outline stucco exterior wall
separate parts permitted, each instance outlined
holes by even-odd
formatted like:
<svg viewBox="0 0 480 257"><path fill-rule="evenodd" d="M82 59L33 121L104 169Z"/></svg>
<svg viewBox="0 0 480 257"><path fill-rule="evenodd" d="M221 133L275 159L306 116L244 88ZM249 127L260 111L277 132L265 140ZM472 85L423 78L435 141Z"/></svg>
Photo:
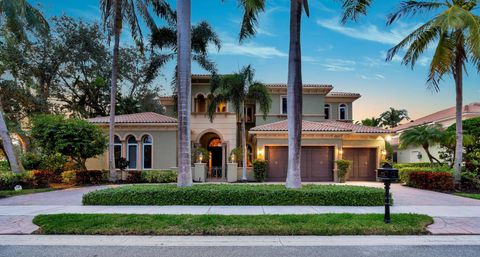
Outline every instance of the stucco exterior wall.
<svg viewBox="0 0 480 257"><path fill-rule="evenodd" d="M330 104L330 112L331 116L330 120L339 120L339 105L342 104L342 103L347 105L347 116L348 114L347 120L353 120L353 103L351 102L343 102L345 101L339 102L332 102L327 98L326 102L324 103L329 104Z"/></svg>
<svg viewBox="0 0 480 257"><path fill-rule="evenodd" d="M128 136L133 135L136 139L138 144L137 151L137 168L133 170L142 170L142 145L141 141L144 135L149 135L153 138L152 169L169 169L177 166L177 133L176 128L162 129L151 127L143 127L139 126L130 128L126 127L116 129L115 134L120 137L122 144L122 157L126 158L127 154L127 145L126 141ZM87 168L96 170L101 169L108 169L108 149L106 153L96 158L89 159L87 162Z"/></svg>
<svg viewBox="0 0 480 257"><path fill-rule="evenodd" d="M206 133L211 132L218 134L221 138L223 143L227 143L227 153L229 154L232 149L236 147L237 138L237 122L235 113L216 113L212 124L206 114L193 113L191 116L191 126L192 136L191 134L192 141L198 143L202 135Z"/></svg>
<svg viewBox="0 0 480 257"><path fill-rule="evenodd" d="M400 163L412 163L425 162L429 162L429 161L428 157L425 151L422 147L409 147L405 149L401 149L397 150L397 162ZM430 146L429 150L432 155L436 158L438 159L439 157L439 151L441 151L441 147L437 144L436 145ZM421 158L417 158L419 154L421 154Z"/></svg>

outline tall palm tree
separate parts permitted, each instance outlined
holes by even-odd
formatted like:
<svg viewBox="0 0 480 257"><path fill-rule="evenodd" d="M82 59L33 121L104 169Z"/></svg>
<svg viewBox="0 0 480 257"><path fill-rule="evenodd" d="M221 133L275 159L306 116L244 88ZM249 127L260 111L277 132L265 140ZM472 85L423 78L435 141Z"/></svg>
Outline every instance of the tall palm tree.
<svg viewBox="0 0 480 257"><path fill-rule="evenodd" d="M409 120L408 111L404 109L395 109L391 107L387 111L383 112L380 116L381 125L389 128L393 128L398 126L403 120Z"/></svg>
<svg viewBox="0 0 480 257"><path fill-rule="evenodd" d="M170 21L173 14L169 6L164 0L100 0L100 8L102 12L102 17L105 29L107 29L109 40L113 35L114 39L112 65L110 101L109 141L109 162L110 180L116 180L116 175L114 153L115 113L117 90L118 67L120 39L124 21L128 24L133 38L139 48L143 51L143 37L137 14L138 12L152 31L156 29L155 23L148 10L148 6L151 5L157 10L156 14Z"/></svg>
<svg viewBox="0 0 480 257"><path fill-rule="evenodd" d="M49 26L48 23L39 10L35 9L32 5L25 0L0 0L0 24L3 38L5 39L12 34L17 42L29 42L28 32L33 32L42 36L47 34L49 30ZM0 103L0 133L3 143L4 150L7 156L12 172L19 173L23 171L23 168L17 157L13 147L12 141L8 131L3 113L4 113L1 101Z"/></svg>
<svg viewBox="0 0 480 257"><path fill-rule="evenodd" d="M431 163L437 162L438 164L442 164L437 158L433 156L429 150L429 146L442 142L444 135L441 126L437 124L438 125L422 126L418 126L407 130L403 132L400 136L400 148L404 149L409 146L421 146L425 151Z"/></svg>
<svg viewBox="0 0 480 257"><path fill-rule="evenodd" d="M446 1L431 1L427 2L411 1L406 1L402 2L397 10L389 16L388 24L391 24L403 17L408 16L412 16L419 13L441 9L435 16L410 34L397 45L388 51L387 60L391 60L397 54L400 49L407 48L402 63L405 65L409 65L413 68L416 62L423 52L432 44L436 44L435 52L431 63L427 83L428 87L439 92L439 84L445 75L450 74L453 76L455 82L456 100L456 145L454 166L455 170L454 176L456 181L460 181L461 164L463 159L463 135L462 120L463 98L463 73L466 68L466 63L470 61L479 71L480 69L480 17L474 13L475 8L478 8L478 0L448 0Z"/></svg>
<svg viewBox="0 0 480 257"><path fill-rule="evenodd" d="M214 97L209 106L208 111L210 120L213 121L217 105L223 102L231 102L234 109L241 122L242 138L242 145L243 157L242 161L243 165L242 180L247 181L247 152L245 118L245 103L247 100L254 101L258 104L263 115L264 120L270 110L272 101L266 86L259 82L254 80L254 75L255 71L249 65L242 68L240 72L234 74L222 76L218 87L212 89Z"/></svg>

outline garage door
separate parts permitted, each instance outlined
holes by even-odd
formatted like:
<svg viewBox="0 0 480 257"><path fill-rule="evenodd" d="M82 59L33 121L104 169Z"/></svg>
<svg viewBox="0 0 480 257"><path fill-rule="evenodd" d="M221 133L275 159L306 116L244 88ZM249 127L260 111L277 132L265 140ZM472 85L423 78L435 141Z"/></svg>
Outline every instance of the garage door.
<svg viewBox="0 0 480 257"><path fill-rule="evenodd" d="M376 156L377 150L374 148L344 148L344 153L343 155L344 159L350 160L352 161L352 165L351 169L347 175L347 180L352 181L376 181L376 167L377 169L376 160L377 160Z"/></svg>
<svg viewBox="0 0 480 257"><path fill-rule="evenodd" d="M333 181L333 171L334 147L302 147L301 173L302 181L310 182L319 181ZM267 181L283 182L286 180L288 160L288 147L284 146L271 146L266 148L266 158L268 162Z"/></svg>

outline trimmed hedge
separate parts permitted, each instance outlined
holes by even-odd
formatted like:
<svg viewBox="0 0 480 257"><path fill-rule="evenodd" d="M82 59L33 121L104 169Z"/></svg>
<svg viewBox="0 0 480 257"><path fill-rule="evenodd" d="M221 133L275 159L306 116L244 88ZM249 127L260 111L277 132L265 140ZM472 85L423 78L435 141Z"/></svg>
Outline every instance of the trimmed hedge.
<svg viewBox="0 0 480 257"><path fill-rule="evenodd" d="M399 168L399 172L400 182L408 184L409 176L410 173L415 172L444 172L451 173L453 172L452 168L451 168L447 166L437 166L435 167L407 167Z"/></svg>
<svg viewBox="0 0 480 257"><path fill-rule="evenodd" d="M383 205L384 192L382 189L356 186L322 185L307 185L300 189L288 189L281 185L196 185L186 188L180 188L175 185L135 185L99 190L88 193L83 196L83 204L88 205L298 205L355 206L378 206Z"/></svg>
<svg viewBox="0 0 480 257"><path fill-rule="evenodd" d="M409 179L407 185L413 187L423 189L438 191L450 191L454 189L454 182L452 174L447 172L411 172L409 175Z"/></svg>
<svg viewBox="0 0 480 257"><path fill-rule="evenodd" d="M146 170L141 172L141 178L142 182L151 183L172 183L177 182L177 172L173 170Z"/></svg>
<svg viewBox="0 0 480 257"><path fill-rule="evenodd" d="M253 163L253 168L254 176L257 181L262 182L265 180L267 171L267 161L263 160L254 160Z"/></svg>

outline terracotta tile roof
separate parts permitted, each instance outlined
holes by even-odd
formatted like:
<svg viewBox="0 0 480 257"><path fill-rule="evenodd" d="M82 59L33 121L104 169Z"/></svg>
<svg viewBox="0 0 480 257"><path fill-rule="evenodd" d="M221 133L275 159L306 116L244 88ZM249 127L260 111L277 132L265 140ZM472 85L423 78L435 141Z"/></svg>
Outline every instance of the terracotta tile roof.
<svg viewBox="0 0 480 257"><path fill-rule="evenodd" d="M454 119L456 114L455 107L451 107L420 118L410 122L398 126L391 129L395 132L407 129L413 127L432 123L450 119ZM463 106L463 115L470 113L477 113L480 117L480 102L476 102Z"/></svg>
<svg viewBox="0 0 480 257"><path fill-rule="evenodd" d="M128 123L132 124L137 123L143 123L141 124L148 123L177 123L177 119L167 116L152 112L147 112L143 113L140 113L123 115L119 115L115 116L115 123L124 123L122 124ZM92 123L101 124L109 123L109 116L105 117L101 117L91 118L87 120Z"/></svg>
<svg viewBox="0 0 480 257"><path fill-rule="evenodd" d="M343 92L330 92L325 96L330 97L357 97L357 98L361 97L361 95L357 93Z"/></svg>
<svg viewBox="0 0 480 257"><path fill-rule="evenodd" d="M332 85L324 84L303 84L303 87L306 88L333 88L333 86ZM264 84L268 87L287 87L287 84L285 83L266 83L268 84Z"/></svg>
<svg viewBox="0 0 480 257"><path fill-rule="evenodd" d="M386 134L390 133L390 131L380 128L357 125L352 123L332 121L317 122L302 120L302 131L307 132L336 132L355 133L382 134ZM284 132L288 131L288 123L287 119L282 121L276 122L255 127L249 130L255 132Z"/></svg>

